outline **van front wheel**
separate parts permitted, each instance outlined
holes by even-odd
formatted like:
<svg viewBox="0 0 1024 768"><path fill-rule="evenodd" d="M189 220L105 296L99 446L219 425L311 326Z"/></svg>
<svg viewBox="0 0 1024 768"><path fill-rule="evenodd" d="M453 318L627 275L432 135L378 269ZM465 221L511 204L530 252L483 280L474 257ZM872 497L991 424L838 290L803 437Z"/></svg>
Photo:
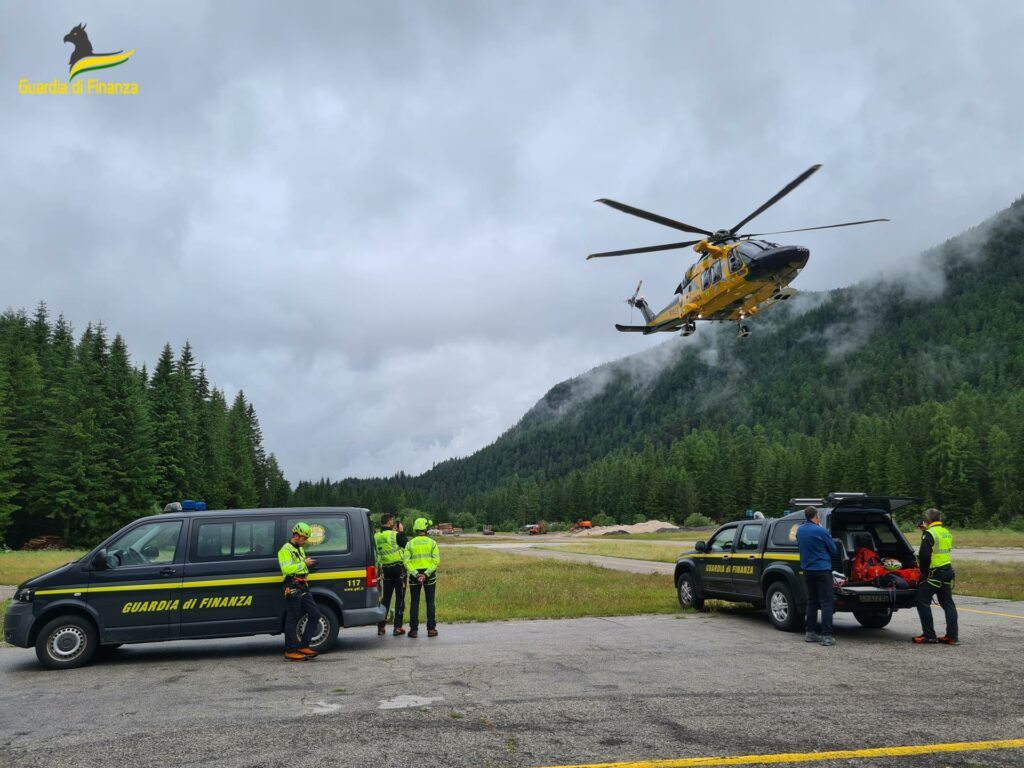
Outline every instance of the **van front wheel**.
<svg viewBox="0 0 1024 768"><path fill-rule="evenodd" d="M340 627L338 618L334 609L321 603L317 603L321 613L321 618L317 626L313 629L309 646L318 653L322 653L331 649L337 640ZM297 623L296 632L299 643L308 620L308 615L303 615Z"/></svg>
<svg viewBox="0 0 1024 768"><path fill-rule="evenodd" d="M83 666L91 660L97 650L98 642L97 631L91 621L76 615L62 615L48 622L39 633L35 644L36 654L41 664L48 669L69 669Z"/></svg>
<svg viewBox="0 0 1024 768"><path fill-rule="evenodd" d="M704 605L704 599L697 596L694 580L692 575L687 571L681 574L677 583L677 594L680 605L684 609L689 609L702 610Z"/></svg>

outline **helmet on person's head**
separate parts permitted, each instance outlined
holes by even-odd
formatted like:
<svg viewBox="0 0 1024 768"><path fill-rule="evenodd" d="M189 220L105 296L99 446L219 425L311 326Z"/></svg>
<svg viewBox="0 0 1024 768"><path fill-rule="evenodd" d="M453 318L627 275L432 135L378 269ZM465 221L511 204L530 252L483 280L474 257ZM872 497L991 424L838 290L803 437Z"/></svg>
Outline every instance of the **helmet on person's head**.
<svg viewBox="0 0 1024 768"><path fill-rule="evenodd" d="M890 571L899 570L902 568L902 563L900 560L893 558L882 558L882 564L885 569Z"/></svg>
<svg viewBox="0 0 1024 768"><path fill-rule="evenodd" d="M304 536L308 538L312 532L311 526L304 522L297 522L292 530L292 534Z"/></svg>
<svg viewBox="0 0 1024 768"><path fill-rule="evenodd" d="M413 528L414 532L427 531L431 525L431 521L426 518L421 517L416 519L414 523Z"/></svg>

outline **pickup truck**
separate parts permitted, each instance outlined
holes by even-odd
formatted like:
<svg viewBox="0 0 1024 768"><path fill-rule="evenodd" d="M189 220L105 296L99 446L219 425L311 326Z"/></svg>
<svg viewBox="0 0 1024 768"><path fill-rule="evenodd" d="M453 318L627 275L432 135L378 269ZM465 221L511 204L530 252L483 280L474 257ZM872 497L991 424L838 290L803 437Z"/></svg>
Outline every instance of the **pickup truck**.
<svg viewBox="0 0 1024 768"><path fill-rule="evenodd" d="M702 610L705 600L712 599L748 603L767 609L770 622L780 630L795 631L803 628L806 594L796 539L797 527L805 522L804 507L818 507L821 524L831 533L837 552L833 559L833 571L850 578L852 561L859 547L872 548L880 557L897 559L906 567L913 567L916 561L914 550L892 518L896 510L919 501L911 498L834 492L825 499L792 499L789 505L800 510L777 519L741 520L724 524L706 541L697 541L694 550L683 554L676 563L674 579L680 606ZM851 612L862 626L880 629L889 623L895 610L914 607L917 589L891 589L870 585L845 584L835 587L835 612Z"/></svg>

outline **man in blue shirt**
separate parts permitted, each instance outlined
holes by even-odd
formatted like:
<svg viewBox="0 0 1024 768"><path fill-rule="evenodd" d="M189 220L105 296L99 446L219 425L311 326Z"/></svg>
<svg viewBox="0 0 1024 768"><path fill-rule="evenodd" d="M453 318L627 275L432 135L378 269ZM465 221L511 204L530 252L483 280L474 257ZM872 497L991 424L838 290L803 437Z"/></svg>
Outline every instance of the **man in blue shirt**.
<svg viewBox="0 0 1024 768"><path fill-rule="evenodd" d="M837 550L829 533L821 525L817 508L809 506L804 509L806 520L797 530L797 539L800 555L800 562L805 581L808 600L805 621L805 642L819 642L826 647L836 644L833 635L833 614L834 592L832 578L832 557ZM816 633L819 608L821 613L821 636Z"/></svg>

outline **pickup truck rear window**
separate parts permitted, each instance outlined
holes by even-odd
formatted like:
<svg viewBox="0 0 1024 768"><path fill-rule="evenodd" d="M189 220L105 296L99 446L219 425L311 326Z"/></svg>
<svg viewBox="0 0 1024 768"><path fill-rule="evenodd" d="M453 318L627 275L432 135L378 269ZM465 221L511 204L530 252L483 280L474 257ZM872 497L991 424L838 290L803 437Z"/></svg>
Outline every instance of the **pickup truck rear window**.
<svg viewBox="0 0 1024 768"><path fill-rule="evenodd" d="M785 520L776 524L772 533L771 543L774 548L797 548L797 544L796 535L798 526L804 521L801 519Z"/></svg>

